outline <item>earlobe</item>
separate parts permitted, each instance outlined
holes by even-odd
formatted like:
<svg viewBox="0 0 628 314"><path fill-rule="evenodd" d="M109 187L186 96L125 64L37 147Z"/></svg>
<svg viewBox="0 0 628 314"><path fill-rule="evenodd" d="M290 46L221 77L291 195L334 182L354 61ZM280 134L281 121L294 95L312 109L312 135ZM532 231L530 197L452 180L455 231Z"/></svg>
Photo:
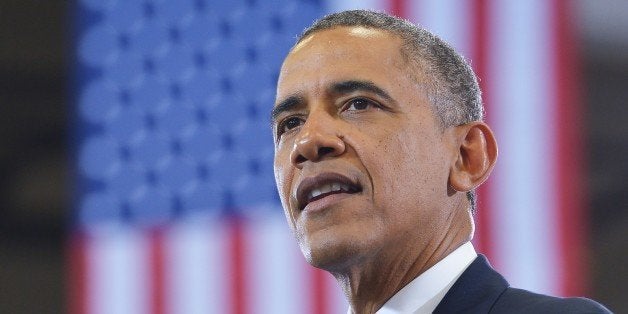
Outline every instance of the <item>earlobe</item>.
<svg viewBox="0 0 628 314"><path fill-rule="evenodd" d="M449 183L454 190L461 192L466 192L474 189L480 185L487 179L495 164L497 158L498 152L497 144L492 131L484 122L472 122L467 124L456 127L455 132L457 139L457 154L450 170Z"/></svg>

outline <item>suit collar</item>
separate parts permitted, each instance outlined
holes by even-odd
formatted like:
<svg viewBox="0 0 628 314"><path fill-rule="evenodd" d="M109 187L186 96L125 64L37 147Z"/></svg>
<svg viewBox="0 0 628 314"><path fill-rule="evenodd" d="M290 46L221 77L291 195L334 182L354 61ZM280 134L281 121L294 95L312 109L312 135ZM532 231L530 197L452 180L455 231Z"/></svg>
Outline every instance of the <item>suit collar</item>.
<svg viewBox="0 0 628 314"><path fill-rule="evenodd" d="M457 313L461 312L488 313L499 297L506 289L509 286L507 281L490 266L485 256L480 254L469 266L462 274L447 293L434 311L434 313Z"/></svg>

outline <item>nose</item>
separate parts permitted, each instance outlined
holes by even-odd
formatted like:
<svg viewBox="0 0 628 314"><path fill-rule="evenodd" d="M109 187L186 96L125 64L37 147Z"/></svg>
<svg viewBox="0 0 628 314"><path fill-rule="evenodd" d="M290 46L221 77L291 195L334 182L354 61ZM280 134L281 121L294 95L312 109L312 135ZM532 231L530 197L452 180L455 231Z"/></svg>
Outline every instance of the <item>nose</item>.
<svg viewBox="0 0 628 314"><path fill-rule="evenodd" d="M320 115L315 115L311 113L304 125L300 129L294 144L291 154L291 160L294 166L301 168L306 161L316 162L321 160L326 157L335 157L341 155L345 150L345 143L343 139L339 134L339 129L336 122L330 117L323 117Z"/></svg>

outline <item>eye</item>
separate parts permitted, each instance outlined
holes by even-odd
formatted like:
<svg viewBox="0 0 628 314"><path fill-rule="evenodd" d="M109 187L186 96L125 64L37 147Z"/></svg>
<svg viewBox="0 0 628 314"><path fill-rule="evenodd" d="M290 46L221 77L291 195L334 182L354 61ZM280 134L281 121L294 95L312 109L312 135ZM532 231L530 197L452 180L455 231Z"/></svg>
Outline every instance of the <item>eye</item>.
<svg viewBox="0 0 628 314"><path fill-rule="evenodd" d="M370 108L379 108L379 104L369 99L365 98L355 98L348 101L345 106L345 110L354 111L359 111L366 110Z"/></svg>
<svg viewBox="0 0 628 314"><path fill-rule="evenodd" d="M292 116L285 119L280 122L277 127L277 132L279 136L286 132L287 132L298 127L304 123L303 119L299 117Z"/></svg>

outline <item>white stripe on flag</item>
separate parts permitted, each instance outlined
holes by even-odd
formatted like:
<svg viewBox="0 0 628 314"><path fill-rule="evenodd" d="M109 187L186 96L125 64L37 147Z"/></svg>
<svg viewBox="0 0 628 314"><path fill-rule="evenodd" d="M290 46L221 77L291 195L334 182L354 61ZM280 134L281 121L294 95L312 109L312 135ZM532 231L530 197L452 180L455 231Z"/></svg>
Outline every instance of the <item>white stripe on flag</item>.
<svg viewBox="0 0 628 314"><path fill-rule="evenodd" d="M212 220L201 222L183 222L174 224L165 234L164 243L166 255L166 295L168 299L166 303L167 313L188 313L192 314L211 313L227 313L227 288L229 283L224 271L229 268L224 257L228 252L225 227L219 220Z"/></svg>
<svg viewBox="0 0 628 314"><path fill-rule="evenodd" d="M455 48L457 52L468 58L470 57L471 49L471 43L473 42L472 15L470 0L426 0L422 1L408 1L408 16L410 20L436 34Z"/></svg>
<svg viewBox="0 0 628 314"><path fill-rule="evenodd" d="M307 273L303 271L305 262L291 233L283 215L276 214L265 217L256 217L254 222L247 222L245 230L246 243L249 243L247 260L246 258L248 272L251 276L248 283L252 287L248 290L253 294L250 299L252 306L248 308L254 313L299 313L308 307L308 298L309 294L305 293Z"/></svg>
<svg viewBox="0 0 628 314"><path fill-rule="evenodd" d="M148 314L149 284L148 255L149 242L146 236L136 230L124 227L115 227L94 231L87 235L87 276L89 285L87 288L88 314Z"/></svg>
<svg viewBox="0 0 628 314"><path fill-rule="evenodd" d="M551 146L555 132L552 126L553 98L550 89L552 75L547 73L553 68L550 63L551 54L549 41L550 31L549 2L544 0L526 1L490 1L489 9L491 46L487 78L492 95L491 111L492 121L500 147L500 155L493 177L492 205L494 218L494 243L497 268L501 269L512 285L541 292L556 292L556 280L551 270L556 268L557 251L556 233L560 225L555 222L554 177L556 172L552 168L554 153Z"/></svg>
<svg viewBox="0 0 628 314"><path fill-rule="evenodd" d="M329 301L329 308L327 312L331 314L342 313L346 313L349 306L347 301L342 291L334 277L331 275L325 276L325 285Z"/></svg>
<svg viewBox="0 0 628 314"><path fill-rule="evenodd" d="M344 0L340 1L334 0L325 0L325 7L327 10L327 12L337 12L346 10L357 9L367 9L379 11L383 11L388 9L388 1L384 0Z"/></svg>

